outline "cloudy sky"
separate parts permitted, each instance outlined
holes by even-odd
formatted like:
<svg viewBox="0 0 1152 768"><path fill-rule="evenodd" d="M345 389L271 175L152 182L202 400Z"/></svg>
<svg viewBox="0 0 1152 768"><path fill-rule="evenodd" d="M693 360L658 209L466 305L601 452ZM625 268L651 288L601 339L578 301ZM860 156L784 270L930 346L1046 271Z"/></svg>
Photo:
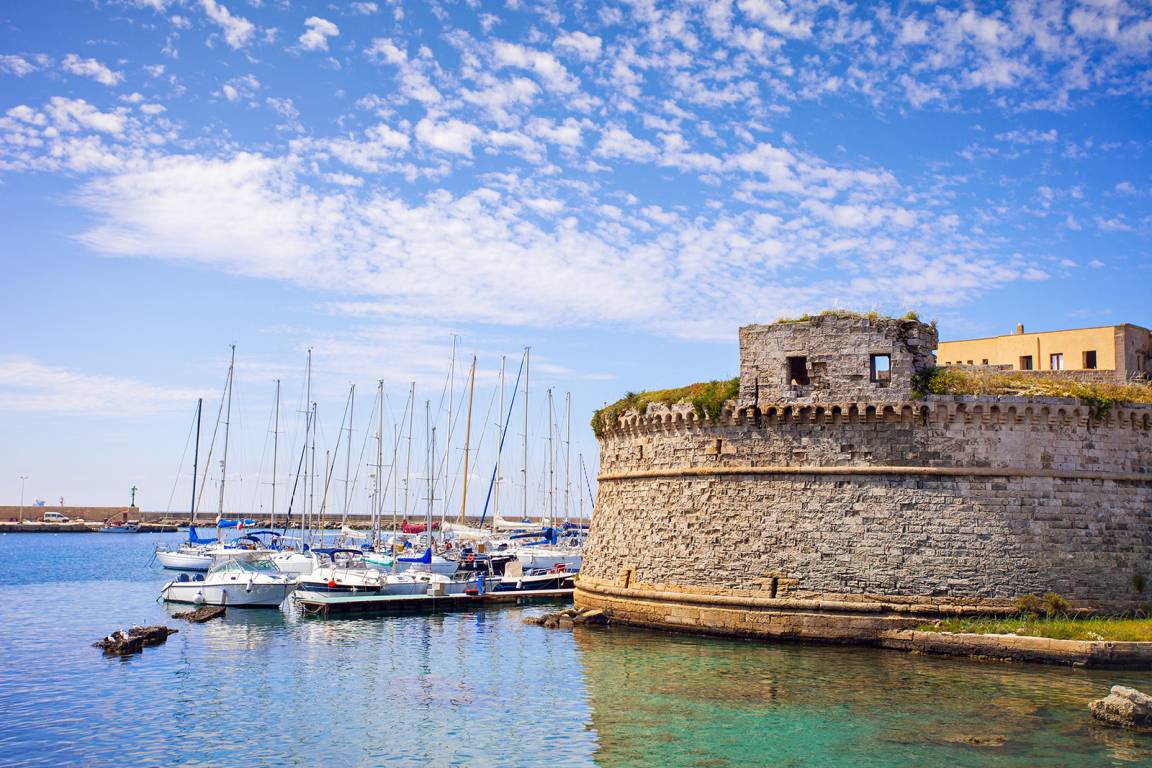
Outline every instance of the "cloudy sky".
<svg viewBox="0 0 1152 768"><path fill-rule="evenodd" d="M115 504L137 483L146 508L186 505L181 459L197 397L206 397L205 430L213 425L230 344L237 344L237 414L229 479L238 509L263 509L270 491L269 423L275 378L284 381L281 484L299 455L305 350L313 347L322 450L334 450L350 382L359 388L352 435L359 465L377 379L386 382L388 434L406 407L407 382L417 381L418 441L427 399L442 436L448 431L445 390L453 334L459 335L457 375L451 383L457 414L469 356L478 354L477 430L488 437L472 477L486 487L495 430L495 377L503 354L514 376L522 346L532 346L529 490L536 506L546 486L547 386L556 388L555 429L564 434L563 393L572 392L573 452L596 462L587 426L589 410L625 392L735 374L737 326L832 306L938 318L944 338L1119 322L1150 325L1149 173L1152 19L1148 4L1110 0L959 4L721 0L694 2L305 2L301 0L17 0L0 6L0 198L4 299L0 306L0 503L15 503L25 474L28 499ZM457 423L447 464L460 465L463 425ZM522 425L508 434L519 451Z"/></svg>

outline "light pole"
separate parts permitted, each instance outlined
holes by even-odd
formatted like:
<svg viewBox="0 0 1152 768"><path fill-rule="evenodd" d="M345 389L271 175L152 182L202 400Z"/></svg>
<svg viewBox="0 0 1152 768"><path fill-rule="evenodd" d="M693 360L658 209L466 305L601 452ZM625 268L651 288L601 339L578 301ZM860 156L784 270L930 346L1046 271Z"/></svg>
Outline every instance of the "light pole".
<svg viewBox="0 0 1152 768"><path fill-rule="evenodd" d="M20 501L19 512L19 521L22 525L23 521L24 492L25 482L28 476L19 476L21 483Z"/></svg>

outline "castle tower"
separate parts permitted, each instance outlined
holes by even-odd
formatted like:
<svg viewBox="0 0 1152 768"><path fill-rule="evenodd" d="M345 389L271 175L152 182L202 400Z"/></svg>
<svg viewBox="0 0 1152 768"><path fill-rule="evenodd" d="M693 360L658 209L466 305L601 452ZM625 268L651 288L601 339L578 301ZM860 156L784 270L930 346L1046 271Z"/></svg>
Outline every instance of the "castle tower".
<svg viewBox="0 0 1152 768"><path fill-rule="evenodd" d="M1018 598L1055 592L1079 608L1106 612L1134 610L1152 601L1152 406L1124 404L1102 410L1070 398L928 395L915 392L916 374L932 365L937 330L916 320L829 314L740 329L740 389L716 419L687 403L649 405L643 413L627 411L600 427L601 467L599 494L576 595L577 605L608 608L616 621L709 632L879 643L887 630L914 627L929 619L967 613L1013 614Z"/></svg>

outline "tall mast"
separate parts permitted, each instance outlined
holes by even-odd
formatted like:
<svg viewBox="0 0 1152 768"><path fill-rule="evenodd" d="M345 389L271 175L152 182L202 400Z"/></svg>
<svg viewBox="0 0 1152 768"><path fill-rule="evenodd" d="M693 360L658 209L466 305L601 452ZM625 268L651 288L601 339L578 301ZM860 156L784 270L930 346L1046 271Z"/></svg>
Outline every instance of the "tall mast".
<svg viewBox="0 0 1152 768"><path fill-rule="evenodd" d="M555 494L555 475L554 471L555 457L553 439L553 397L552 388L548 387L547 393L548 435L548 470L549 474L548 501L549 527L554 526Z"/></svg>
<svg viewBox="0 0 1152 768"><path fill-rule="evenodd" d="M406 519L409 508L409 493L412 451L413 429L415 402L414 398L415 394L415 382L411 382L410 400L411 406L409 411L408 430L407 442L408 446L406 460L406 471L404 487L404 516ZM394 521L394 530L396 523L395 518Z"/></svg>
<svg viewBox="0 0 1152 768"><path fill-rule="evenodd" d="M312 351L310 346L307 350L306 377L306 394L305 401L306 427L302 454L303 458L303 467L305 471L300 518L300 535L301 545L305 541L308 512L308 506L304 501L304 495L309 492L311 485L309 481L311 471L306 457L311 433L315 428L311 402L311 385Z"/></svg>
<svg viewBox="0 0 1152 768"><path fill-rule="evenodd" d="M577 494L578 498L579 510L578 525L582 527L583 525L583 511L584 507L583 502L583 493L579 486L581 485L584 469L584 465L582 453L578 453L578 466L581 471L581 475L578 479L578 490Z"/></svg>
<svg viewBox="0 0 1152 768"><path fill-rule="evenodd" d="M466 424L466 440L464 456L464 470L461 509L459 522L464 525L467 500L469 474L470 438L476 365L477 357L473 354L469 382L469 391L468 410Z"/></svg>
<svg viewBox="0 0 1152 768"><path fill-rule="evenodd" d="M223 457L221 464L221 475L218 513L222 519L224 512L224 505L227 462L229 442L230 418L234 372L235 345L232 345L228 378L228 386Z"/></svg>
<svg viewBox="0 0 1152 768"><path fill-rule="evenodd" d="M350 387L348 419L347 440L346 467L344 483L344 498L342 516L342 526L347 525L347 520L349 497L350 469L350 460L352 449L351 443L354 408L355 385L353 382Z"/></svg>
<svg viewBox="0 0 1152 768"><path fill-rule="evenodd" d="M527 345L524 349L525 362L524 413L523 456L523 462L522 473L523 477L522 500L522 520L528 520L528 432L529 410L528 406L530 349Z"/></svg>
<svg viewBox="0 0 1152 768"><path fill-rule="evenodd" d="M503 442L502 435L504 428L504 399L506 356L502 355L499 382L499 404L497 428L498 444L495 472L493 506L493 530L495 530L495 522L499 514L499 495L501 480L500 474Z"/></svg>
<svg viewBox="0 0 1152 768"><path fill-rule="evenodd" d="M322 495L318 526L320 532L322 544L323 543L326 503L330 476L333 474L334 467L330 470L330 450L325 450L324 474L325 480Z"/></svg>
<svg viewBox="0 0 1152 768"><path fill-rule="evenodd" d="M452 334L452 348L449 378L448 411L448 416L444 466L447 474L450 468L452 439L454 428L453 414L454 398L454 388L456 353L458 335ZM445 521L446 509L449 494L446 485L445 500L445 506L442 510L441 522L443 527Z"/></svg>
<svg viewBox="0 0 1152 768"><path fill-rule="evenodd" d="M378 382L378 393L377 397L378 405L377 452L374 501L373 503L372 518L373 542L378 538L378 532L380 517L382 512L383 504L381 497L381 491L383 420L384 401L383 396L383 381L381 378Z"/></svg>
<svg viewBox="0 0 1152 768"><path fill-rule="evenodd" d="M308 518L309 536L310 540L314 540L315 511L314 502L314 489L316 482L316 434L317 430L313 428L311 438L311 465L310 474L311 478L309 500ZM312 421L315 426L317 415L317 405L314 401L312 404Z"/></svg>
<svg viewBox="0 0 1152 768"><path fill-rule="evenodd" d="M428 543L430 548L432 540L432 531L435 485L434 481L435 447L435 427L431 425L430 410L430 399L426 404L426 414L427 458L426 462L428 499L427 510L426 532L428 536Z"/></svg>
<svg viewBox="0 0 1152 768"><path fill-rule="evenodd" d="M565 444L566 448L565 467L564 517L566 524L569 520L570 512L570 495L571 485L570 481L571 455L571 392L566 392L566 427Z"/></svg>
<svg viewBox="0 0 1152 768"><path fill-rule="evenodd" d="M274 440L273 451L272 484L270 521L269 528L275 528L276 494L278 455L278 426L280 406L280 387L281 383L278 378L276 382L274 416L274 425L273 436Z"/></svg>
<svg viewBox="0 0 1152 768"><path fill-rule="evenodd" d="M190 510L190 523L195 524L197 485L198 460L201 432L201 420L203 399L199 397L196 413L196 435L194 451L194 459L192 485L192 492Z"/></svg>

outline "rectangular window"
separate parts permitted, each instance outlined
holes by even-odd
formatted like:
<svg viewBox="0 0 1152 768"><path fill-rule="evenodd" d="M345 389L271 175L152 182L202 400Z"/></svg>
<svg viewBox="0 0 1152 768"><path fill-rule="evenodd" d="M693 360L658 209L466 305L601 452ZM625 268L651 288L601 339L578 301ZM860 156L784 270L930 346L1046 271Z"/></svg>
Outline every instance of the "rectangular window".
<svg viewBox="0 0 1152 768"><path fill-rule="evenodd" d="M1063 370L1063 353L1052 353L1050 356L1050 370L1055 371Z"/></svg>
<svg viewBox="0 0 1152 768"><path fill-rule="evenodd" d="M1019 370L1033 370L1033 360L1032 356L1028 355L1026 356L1021 356L1019 359Z"/></svg>
<svg viewBox="0 0 1152 768"><path fill-rule="evenodd" d="M1095 350L1091 350L1083 352L1083 368L1087 370L1093 370L1097 368L1097 354Z"/></svg>
<svg viewBox="0 0 1152 768"><path fill-rule="evenodd" d="M891 378L890 364L891 365L890 355L884 354L873 354L870 358L870 380L873 382L889 382Z"/></svg>
<svg viewBox="0 0 1152 768"><path fill-rule="evenodd" d="M795 386L806 386L810 384L806 357L787 357L789 384Z"/></svg>
<svg viewBox="0 0 1152 768"><path fill-rule="evenodd" d="M973 365L973 360L968 360L966 364L970 366Z"/></svg>
<svg viewBox="0 0 1152 768"><path fill-rule="evenodd" d="M982 363L980 364L987 366L989 363L989 359L982 359Z"/></svg>

